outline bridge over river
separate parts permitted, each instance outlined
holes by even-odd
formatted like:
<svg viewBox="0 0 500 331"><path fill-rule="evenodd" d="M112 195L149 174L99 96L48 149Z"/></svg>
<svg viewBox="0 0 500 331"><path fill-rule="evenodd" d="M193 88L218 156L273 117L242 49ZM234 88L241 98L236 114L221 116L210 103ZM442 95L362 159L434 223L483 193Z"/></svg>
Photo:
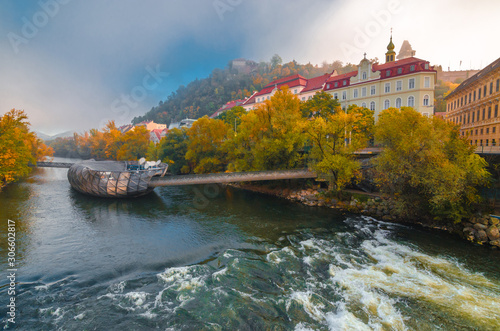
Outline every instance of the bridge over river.
<svg viewBox="0 0 500 331"><path fill-rule="evenodd" d="M167 175L163 177L152 177L148 185L151 188L166 186L193 185L202 184L227 183L235 182L258 181L308 178L316 178L317 174L306 169L296 169L292 170L259 171L243 172L219 173L205 174L183 175ZM48 162L37 162L37 167L70 168L74 163Z"/></svg>

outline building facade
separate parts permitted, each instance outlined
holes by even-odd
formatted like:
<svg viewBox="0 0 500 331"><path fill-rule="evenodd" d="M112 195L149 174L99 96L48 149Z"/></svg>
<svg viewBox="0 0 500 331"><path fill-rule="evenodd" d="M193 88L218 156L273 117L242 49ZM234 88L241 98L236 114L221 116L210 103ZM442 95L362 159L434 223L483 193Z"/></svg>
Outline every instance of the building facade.
<svg viewBox="0 0 500 331"><path fill-rule="evenodd" d="M280 88L285 85L303 102L311 99L314 94L321 91L329 93L338 100L344 109L353 104L375 110L375 120L382 110L392 107L400 108L404 106L412 107L425 116L432 116L434 112L434 88L436 80L436 72L429 62L407 55L398 61L396 57L395 47L391 38L386 54L386 60L384 64L373 63L364 57L358 66L358 70L339 75L335 70L331 73L309 79L296 75L283 78L269 83L260 91L255 93L241 105L248 111L254 109L260 104L267 100ZM411 50L410 55L414 55L415 51Z"/></svg>
<svg viewBox="0 0 500 331"><path fill-rule="evenodd" d="M500 58L499 58L471 77L462 83L446 97L446 119L460 126L461 135L467 138L472 145L481 146L498 146L500 139L500 119L499 112L500 86Z"/></svg>
<svg viewBox="0 0 500 331"><path fill-rule="evenodd" d="M436 80L436 72L427 61L412 57L408 57L398 61L395 60L394 45L391 40L387 48L385 64L371 63L366 57L360 61L357 71L331 77L326 83L324 90L338 100L344 109L353 104L375 110L375 120L382 110L392 107L398 108L405 107L412 107L425 116L432 116L434 112L434 88Z"/></svg>

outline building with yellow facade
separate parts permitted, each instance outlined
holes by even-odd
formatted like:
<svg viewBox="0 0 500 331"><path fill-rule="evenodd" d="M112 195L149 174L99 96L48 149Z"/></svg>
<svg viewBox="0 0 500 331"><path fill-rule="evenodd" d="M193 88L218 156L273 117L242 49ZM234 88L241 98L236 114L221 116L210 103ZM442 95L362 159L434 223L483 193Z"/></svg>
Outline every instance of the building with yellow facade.
<svg viewBox="0 0 500 331"><path fill-rule="evenodd" d="M376 119L382 110L392 107L400 108L408 106L413 108L425 116L432 116L434 112L434 87L436 79L436 72L429 62L410 56L398 61L396 59L392 37L387 48L385 64L371 63L366 57L361 60L357 71L330 77L326 82L324 90L340 101L343 108L353 104L374 110Z"/></svg>
<svg viewBox="0 0 500 331"><path fill-rule="evenodd" d="M451 93L446 98L447 105L446 112L446 119L460 126L461 135L467 137L471 144L478 146L489 147L498 145L500 141L500 119L499 112L500 86L500 58L499 58L471 77L462 83Z"/></svg>
<svg viewBox="0 0 500 331"><path fill-rule="evenodd" d="M353 104L375 110L375 120L381 111L390 107L400 108L404 106L412 107L425 116L432 116L434 112L434 89L436 78L436 72L429 62L414 57L415 52L409 45L410 51L396 59L395 47L391 37L386 54L386 60L384 64L373 63L364 57L355 71L339 75L337 71L309 79L296 75L285 77L269 83L260 91L255 93L243 102L242 106L248 111L254 109L260 104L267 100L280 88L286 85L301 101L307 101L316 93L322 91L329 93L338 100L344 109Z"/></svg>

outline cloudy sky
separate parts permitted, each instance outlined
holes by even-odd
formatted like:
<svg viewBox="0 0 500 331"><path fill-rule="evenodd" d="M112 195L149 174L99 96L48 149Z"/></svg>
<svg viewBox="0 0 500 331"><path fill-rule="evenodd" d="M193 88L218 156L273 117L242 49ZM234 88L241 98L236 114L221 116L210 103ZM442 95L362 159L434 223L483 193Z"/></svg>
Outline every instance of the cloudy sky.
<svg viewBox="0 0 500 331"><path fill-rule="evenodd" d="M286 61L295 60L301 63L321 64L325 60L358 63L366 51L368 57L383 59L392 26L394 43L398 52L403 40L409 40L418 57L452 70L465 69L479 69L500 57L500 43L491 37L497 34L500 1L486 0L380 0L191 0L187 1L161 0L0 0L0 115L13 108L26 110L33 129L49 134L56 134L68 130L82 131L100 127L109 119L115 119L118 125L128 123L134 116L141 115L163 100L181 84L187 84L195 78L204 78L216 67L222 68L232 59L242 57L256 61L267 60L277 53Z"/></svg>

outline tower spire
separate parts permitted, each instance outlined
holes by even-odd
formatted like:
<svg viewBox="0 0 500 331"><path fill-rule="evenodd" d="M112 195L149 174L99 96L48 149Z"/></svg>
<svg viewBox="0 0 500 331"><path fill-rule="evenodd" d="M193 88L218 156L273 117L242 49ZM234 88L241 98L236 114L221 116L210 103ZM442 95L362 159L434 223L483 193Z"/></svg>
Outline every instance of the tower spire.
<svg viewBox="0 0 500 331"><path fill-rule="evenodd" d="M395 61L395 58L396 54L394 50L395 47L392 40L392 27L391 30L390 42L387 47L386 58L386 63Z"/></svg>

